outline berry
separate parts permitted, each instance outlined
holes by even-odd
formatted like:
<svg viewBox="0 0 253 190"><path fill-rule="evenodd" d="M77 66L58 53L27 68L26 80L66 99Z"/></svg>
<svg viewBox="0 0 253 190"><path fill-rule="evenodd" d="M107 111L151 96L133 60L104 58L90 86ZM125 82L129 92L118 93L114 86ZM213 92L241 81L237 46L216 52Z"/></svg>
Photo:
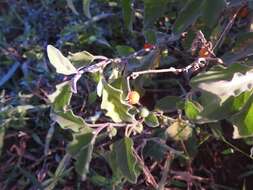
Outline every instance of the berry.
<svg viewBox="0 0 253 190"><path fill-rule="evenodd" d="M243 18L247 17L249 14L249 10L247 6L245 6L242 8L241 9L238 13L238 17Z"/></svg>
<svg viewBox="0 0 253 190"><path fill-rule="evenodd" d="M130 91L127 96L128 103L132 105L137 104L139 102L140 98L140 96L138 92L136 91Z"/></svg>
<svg viewBox="0 0 253 190"><path fill-rule="evenodd" d="M151 49L155 47L153 44L145 43L143 47L145 49Z"/></svg>
<svg viewBox="0 0 253 190"><path fill-rule="evenodd" d="M208 48L202 47L199 52L199 57L208 57L210 53L209 52L207 49Z"/></svg>
<svg viewBox="0 0 253 190"><path fill-rule="evenodd" d="M142 118L146 118L149 114L149 111L146 107L142 107L140 110L140 115Z"/></svg>

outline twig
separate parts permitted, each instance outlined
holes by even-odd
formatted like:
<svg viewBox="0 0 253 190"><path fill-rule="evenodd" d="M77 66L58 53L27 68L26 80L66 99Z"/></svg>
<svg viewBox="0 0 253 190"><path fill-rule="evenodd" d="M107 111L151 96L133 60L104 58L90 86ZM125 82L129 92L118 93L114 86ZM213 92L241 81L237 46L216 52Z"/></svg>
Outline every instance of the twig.
<svg viewBox="0 0 253 190"><path fill-rule="evenodd" d="M135 156L139 162L142 167L143 172L145 176L146 180L149 184L153 186L153 188L157 189L158 187L158 185L155 179L149 170L145 165L144 161L140 157L136 151L137 150L133 149L133 152Z"/></svg>
<svg viewBox="0 0 253 190"><path fill-rule="evenodd" d="M166 161L165 160L165 165L163 170L162 177L158 185L158 190L164 190L164 188L167 182L167 179L171 164L171 162L173 159L173 155L168 155Z"/></svg>
<svg viewBox="0 0 253 190"><path fill-rule="evenodd" d="M212 49L212 51L214 51L216 47L220 44L221 40L223 39L225 35L231 28L233 24L235 19L236 19L237 15L241 8L239 8L235 14L234 14L232 18L227 25L223 31L219 38L216 42Z"/></svg>

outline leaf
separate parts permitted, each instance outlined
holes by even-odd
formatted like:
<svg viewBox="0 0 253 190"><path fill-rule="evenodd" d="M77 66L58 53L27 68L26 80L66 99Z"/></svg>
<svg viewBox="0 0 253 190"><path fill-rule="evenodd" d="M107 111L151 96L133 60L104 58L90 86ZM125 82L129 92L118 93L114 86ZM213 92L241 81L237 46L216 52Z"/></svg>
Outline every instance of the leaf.
<svg viewBox="0 0 253 190"><path fill-rule="evenodd" d="M247 102L240 112L232 116L230 120L233 124L234 125L234 129L233 138L237 138L248 137L253 136L253 116L252 118L253 112L253 95L251 95Z"/></svg>
<svg viewBox="0 0 253 190"><path fill-rule="evenodd" d="M204 0L203 5L203 10L202 8L203 16L204 20L206 24L209 28L211 28L216 24L221 12L224 10L226 6L226 2L223 0Z"/></svg>
<svg viewBox="0 0 253 190"><path fill-rule="evenodd" d="M136 183L138 175L137 174L136 165L137 161L133 153L133 142L131 138L127 137L124 138L118 141L113 144L113 151L115 151L116 155L116 159L117 165L120 171L127 180L132 183Z"/></svg>
<svg viewBox="0 0 253 190"><path fill-rule="evenodd" d="M188 27L194 23L201 14L201 11L202 5L204 1L194 0L188 0L186 4L182 10L181 10L179 15L175 22L175 23L173 27L173 31L175 34L179 34L185 31L187 27Z"/></svg>
<svg viewBox="0 0 253 190"><path fill-rule="evenodd" d="M197 102L192 102L194 101L187 100L185 103L185 113L187 117L188 118L192 120L194 120L199 116L201 109L200 110L200 105L197 104Z"/></svg>
<svg viewBox="0 0 253 190"><path fill-rule="evenodd" d="M166 9L166 6L168 2L168 0L155 0L157 1L151 0L144 0L144 27L145 29L153 27L155 22L159 17L163 16L164 13Z"/></svg>
<svg viewBox="0 0 253 190"><path fill-rule="evenodd" d="M123 45L117 45L116 47L117 53L121 56L127 56L134 52L135 50L131 47Z"/></svg>
<svg viewBox="0 0 253 190"><path fill-rule="evenodd" d="M70 53L70 56L69 54L68 58L72 63L73 61L74 66L79 67L77 68L82 67L91 63L95 58L95 56L86 51L80 51L82 52Z"/></svg>
<svg viewBox="0 0 253 190"><path fill-rule="evenodd" d="M176 109L177 109L177 104L181 101L183 100L180 97L176 96L166 96L160 99L156 102L155 109L161 110L165 112L168 111L172 111Z"/></svg>
<svg viewBox="0 0 253 190"><path fill-rule="evenodd" d="M62 53L56 48L51 45L48 45L47 48L47 54L50 62L55 68L57 73L63 74L65 75L69 75L77 73L77 71L76 69L66 57L62 55Z"/></svg>
<svg viewBox="0 0 253 190"><path fill-rule="evenodd" d="M86 17L91 18L92 17L90 11L90 6L91 0L83 0L83 11Z"/></svg>
<svg viewBox="0 0 253 190"><path fill-rule="evenodd" d="M159 126L159 122L157 117L154 113L150 113L146 118L145 116L144 122L147 126L152 127L158 127Z"/></svg>
<svg viewBox="0 0 253 190"><path fill-rule="evenodd" d="M73 156L76 160L75 164L75 168L79 175L81 175L83 181L84 180L86 179L86 176L89 171L89 167L92 157L93 150L96 137L96 136L92 134L91 129L87 128L86 128L79 133L74 135L74 137L73 141L69 144L67 148L67 152Z"/></svg>
<svg viewBox="0 0 253 190"><path fill-rule="evenodd" d="M123 14L123 18L126 26L130 31L132 30L133 18L132 0L121 0L121 5Z"/></svg>
<svg viewBox="0 0 253 190"><path fill-rule="evenodd" d="M82 118L78 116L75 115L72 110L70 110L65 112L63 111L56 112L52 111L50 114L51 119L59 124L62 129L70 129L75 132L77 132L82 128L86 126L86 124Z"/></svg>
<svg viewBox="0 0 253 190"><path fill-rule="evenodd" d="M223 80L218 80L220 81L202 83L198 85L198 88L205 91L209 92L215 95L220 98L222 102L227 99L231 96L237 96L241 94L243 92L251 90L253 87L253 72L251 71L252 72L248 72L245 74L239 73L235 73L231 81Z"/></svg>
<svg viewBox="0 0 253 190"><path fill-rule="evenodd" d="M106 115L110 117L114 122L120 122L124 121L128 122L132 122L134 119L133 115L132 115L128 112L131 107L130 105L123 101L123 94L122 90L118 89L115 88L106 82L104 78L102 78L101 81L103 87L102 90L102 98L101 109L105 109L107 111Z"/></svg>
<svg viewBox="0 0 253 190"><path fill-rule="evenodd" d="M74 114L73 111L68 108L72 95L69 82L64 82L56 86L56 91L48 96L49 101L50 99L52 109L51 110L50 116L52 120L56 121L63 129L70 129L76 132L77 132L82 128L86 126L86 124L82 118Z"/></svg>
<svg viewBox="0 0 253 190"><path fill-rule="evenodd" d="M76 9L74 5L73 0L66 0L67 2L67 4L68 6L75 15L79 15L79 14Z"/></svg>
<svg viewBox="0 0 253 190"><path fill-rule="evenodd" d="M143 155L146 157L150 157L155 160L157 161L161 161L165 158L166 152L167 154L168 149L166 144L161 142L160 144L159 142L152 140L148 140L143 149Z"/></svg>
<svg viewBox="0 0 253 190"><path fill-rule="evenodd" d="M246 73L247 71L251 70L251 67L245 65L239 64L234 64L228 67L220 66L222 65L212 67L209 71L205 72L203 72L192 78L190 82L191 87L196 88L200 83L204 83L209 82L223 80L231 80L233 77L234 73L238 72L242 73Z"/></svg>

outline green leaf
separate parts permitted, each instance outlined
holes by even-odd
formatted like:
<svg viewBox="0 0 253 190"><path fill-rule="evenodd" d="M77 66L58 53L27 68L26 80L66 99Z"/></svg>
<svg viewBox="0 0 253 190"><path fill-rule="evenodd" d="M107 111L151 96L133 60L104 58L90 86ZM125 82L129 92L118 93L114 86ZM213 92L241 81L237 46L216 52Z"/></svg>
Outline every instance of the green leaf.
<svg viewBox="0 0 253 190"><path fill-rule="evenodd" d="M92 134L91 129L87 128L86 128L79 133L74 135L74 137L73 141L69 144L67 148L67 152L73 156L76 160L75 164L75 168L79 175L81 175L83 181L84 180L86 179L86 176L89 171L89 167L92 157L93 150L96 136Z"/></svg>
<svg viewBox="0 0 253 190"><path fill-rule="evenodd" d="M63 111L56 111L58 112L51 111L50 115L51 119L59 124L62 129L70 129L75 132L78 132L81 128L86 127L86 123L84 121L81 117L75 115L72 110L70 110L65 112Z"/></svg>
<svg viewBox="0 0 253 190"><path fill-rule="evenodd" d="M150 28L154 27L154 24L159 17L163 16L163 15L166 10L167 5L168 1L169 0L155 0L157 1L151 0L144 0L144 28Z"/></svg>
<svg viewBox="0 0 253 190"><path fill-rule="evenodd" d="M203 4L203 10L202 8L203 16L204 20L206 25L210 28L211 28L216 24L221 12L225 9L226 5L226 2L223 0L205 0Z"/></svg>
<svg viewBox="0 0 253 190"><path fill-rule="evenodd" d="M202 0L188 0L184 8L181 10L179 15L175 22L174 26L173 27L173 31L175 34L179 34L185 31L187 27L188 27L194 23L201 14L201 11L202 5L204 1Z"/></svg>
<svg viewBox="0 0 253 190"><path fill-rule="evenodd" d="M132 122L134 119L133 115L132 115L128 112L131 107L131 106L126 103L123 99L123 91L115 88L106 82L104 78L101 79L102 89L102 98L101 109L103 109L107 111L106 115L110 117L114 122L120 122L124 121L128 122Z"/></svg>
<svg viewBox="0 0 253 190"><path fill-rule="evenodd" d="M134 155L133 150L133 142L131 138L126 137L114 143L112 148L116 155L116 162L118 167L120 171L127 180L132 183L136 183L138 175L137 176L138 171L136 169L136 165L137 161Z"/></svg>
<svg viewBox="0 0 253 190"><path fill-rule="evenodd" d="M126 26L130 31L132 30L133 16L133 11L132 7L131 3L132 5L132 0L121 0L121 5L123 14L123 18Z"/></svg>
<svg viewBox="0 0 253 190"><path fill-rule="evenodd" d="M65 75L69 75L77 73L77 71L76 69L66 57L62 55L62 53L56 48L51 45L48 45L47 48L47 54L50 62L55 68L57 73L63 74Z"/></svg>
<svg viewBox="0 0 253 190"><path fill-rule="evenodd" d="M148 140L143 149L143 155L146 157L150 157L155 160L157 161L161 161L165 158L166 152L167 154L168 149L165 144L161 142L162 143L157 143L159 142L152 140Z"/></svg>
<svg viewBox="0 0 253 190"><path fill-rule="evenodd" d="M172 111L176 109L177 109L177 104L181 101L183 100L180 97L176 96L166 96L162 98L156 102L155 109L161 110L166 112L168 111Z"/></svg>
<svg viewBox="0 0 253 190"><path fill-rule="evenodd" d="M154 113L150 113L146 118L145 116L144 122L147 126L152 127L158 127L159 126L159 122L157 117Z"/></svg>
<svg viewBox="0 0 253 190"><path fill-rule="evenodd" d="M194 120L199 116L200 112L200 106L196 103L198 102L192 102L194 101L187 100L185 103L185 113L187 117L188 118L192 120Z"/></svg>
<svg viewBox="0 0 253 190"><path fill-rule="evenodd" d="M63 129L70 129L76 132L77 132L82 128L86 126L86 124L82 118L78 116L77 117L69 107L68 109L72 95L71 89L69 82L64 82L56 86L56 91L48 96L49 101L50 99L52 109L51 110L50 116L52 120L56 121Z"/></svg>
<svg viewBox="0 0 253 190"><path fill-rule="evenodd" d="M90 11L90 6L91 0L83 0L83 11L86 17L91 18L92 17Z"/></svg>
<svg viewBox="0 0 253 190"><path fill-rule="evenodd" d="M121 56L127 56L135 51L132 47L127 46L123 45L117 45L116 47L117 53Z"/></svg>
<svg viewBox="0 0 253 190"><path fill-rule="evenodd" d="M239 138L253 136L253 99L253 95L251 95L247 102L240 112L232 116L230 120L233 123L234 127L234 132L233 137L235 138Z"/></svg>
<svg viewBox="0 0 253 190"><path fill-rule="evenodd" d="M82 52L70 53L70 56L69 54L68 58L76 67L82 67L89 64L94 61L95 56L94 56L88 52L86 51L80 51Z"/></svg>

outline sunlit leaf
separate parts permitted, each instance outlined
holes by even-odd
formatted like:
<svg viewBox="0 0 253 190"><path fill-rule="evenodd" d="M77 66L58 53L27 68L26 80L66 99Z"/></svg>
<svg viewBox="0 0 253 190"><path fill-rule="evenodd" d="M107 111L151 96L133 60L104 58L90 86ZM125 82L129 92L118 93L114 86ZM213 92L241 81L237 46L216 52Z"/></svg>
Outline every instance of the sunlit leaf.
<svg viewBox="0 0 253 190"><path fill-rule="evenodd" d="M77 73L77 71L76 69L68 59L63 55L62 54L59 50L51 45L48 45L47 48L47 54L50 62L55 68L57 73L63 74L65 75L69 75Z"/></svg>
<svg viewBox="0 0 253 190"><path fill-rule="evenodd" d="M232 116L230 119L231 120L234 126L234 132L233 137L235 138L239 138L253 136L253 116L252 118L253 112L253 95L251 95L247 102L240 112Z"/></svg>
<svg viewBox="0 0 253 190"><path fill-rule="evenodd" d="M72 62L75 67L79 67L78 68L89 64L94 60L95 56L94 56L88 52L86 51L80 51L82 52L70 53L70 56L69 54L68 59Z"/></svg>
<svg viewBox="0 0 253 190"><path fill-rule="evenodd" d="M64 129L70 129L76 132L81 128L85 127L87 125L86 124L82 118L74 114L72 110L69 107L70 102L72 95L71 88L69 82L65 82L56 86L56 91L48 96L48 97L51 102L51 107L52 107L50 115L51 119L55 121Z"/></svg>
<svg viewBox="0 0 253 190"><path fill-rule="evenodd" d="M200 113L201 109L200 111L200 105L199 105L195 102L188 100L185 103L185 113L187 117L188 118L194 120L197 118Z"/></svg>
<svg viewBox="0 0 253 190"><path fill-rule="evenodd" d="M128 112L131 107L123 100L123 91L115 88L106 82L105 79L101 79L102 87L103 85L102 92L102 98L101 109L103 109L107 111L106 115L110 117L114 122L121 122L123 121L132 122L134 119L133 115L132 115Z"/></svg>

